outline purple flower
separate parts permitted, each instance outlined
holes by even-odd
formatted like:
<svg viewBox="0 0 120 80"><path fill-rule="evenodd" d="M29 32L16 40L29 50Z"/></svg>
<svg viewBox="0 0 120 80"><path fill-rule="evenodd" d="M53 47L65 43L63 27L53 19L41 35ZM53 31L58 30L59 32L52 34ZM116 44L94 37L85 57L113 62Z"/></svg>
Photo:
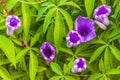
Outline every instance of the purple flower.
<svg viewBox="0 0 120 80"><path fill-rule="evenodd" d="M81 42L87 42L91 40L96 37L96 35L94 27L94 21L85 17L79 16L78 17L75 21L75 29L81 36Z"/></svg>
<svg viewBox="0 0 120 80"><path fill-rule="evenodd" d="M48 60L46 61L50 62L54 59L55 55L55 50L52 45L47 42L45 42L41 45L40 50L41 54L45 60Z"/></svg>
<svg viewBox="0 0 120 80"><path fill-rule="evenodd" d="M21 24L21 23L20 19L16 16L12 15L8 15L10 16L7 16L5 24L6 24L7 30L7 35L9 35L9 36L13 34L13 32L19 28Z"/></svg>
<svg viewBox="0 0 120 80"><path fill-rule="evenodd" d="M77 31L70 31L67 35L66 37L67 47L77 46L80 42L81 37Z"/></svg>
<svg viewBox="0 0 120 80"><path fill-rule="evenodd" d="M108 26L109 25L109 21L108 16L110 15L111 11L111 6L102 5L96 8L93 15L95 19L103 23L104 25Z"/></svg>
<svg viewBox="0 0 120 80"><path fill-rule="evenodd" d="M85 70L86 70L87 65L86 64L86 60L85 59L80 57L81 58L77 58L74 62L73 66L71 70L71 72L75 73L76 72L81 72Z"/></svg>
<svg viewBox="0 0 120 80"><path fill-rule="evenodd" d="M107 28L104 24L96 20L95 21L95 22L101 29L106 30Z"/></svg>

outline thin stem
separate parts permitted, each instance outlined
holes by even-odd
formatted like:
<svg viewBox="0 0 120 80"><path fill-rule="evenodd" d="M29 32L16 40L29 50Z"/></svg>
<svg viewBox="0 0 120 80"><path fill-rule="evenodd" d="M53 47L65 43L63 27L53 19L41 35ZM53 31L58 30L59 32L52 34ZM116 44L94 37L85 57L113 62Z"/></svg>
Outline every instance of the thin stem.
<svg viewBox="0 0 120 80"><path fill-rule="evenodd" d="M45 0L38 2L28 2L21 0L17 0L20 2L28 4L39 4L45 1L47 0Z"/></svg>
<svg viewBox="0 0 120 80"><path fill-rule="evenodd" d="M85 75L79 74L81 75L70 73L70 75L75 76L92 76L90 75Z"/></svg>

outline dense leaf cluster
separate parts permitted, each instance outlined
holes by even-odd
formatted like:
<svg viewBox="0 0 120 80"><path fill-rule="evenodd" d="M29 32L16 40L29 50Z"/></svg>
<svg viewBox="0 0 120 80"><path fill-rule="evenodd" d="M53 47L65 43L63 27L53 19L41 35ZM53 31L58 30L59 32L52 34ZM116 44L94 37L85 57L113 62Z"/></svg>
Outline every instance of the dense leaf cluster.
<svg viewBox="0 0 120 80"><path fill-rule="evenodd" d="M120 80L119 78L120 72L120 1L118 0L0 0L0 55L0 80ZM69 48L66 47L66 42L65 38L67 33L74 28L74 22L75 20L79 15L93 19L93 13L94 9L100 5L105 4L110 6L112 7L112 11L109 17L110 21L110 26L107 27L107 30L103 30L96 25L95 26L97 37L89 42L83 43L75 47ZM18 30L16 30L12 36L6 36L6 31L5 20L7 15L14 15L18 16L21 20L22 24ZM56 50L56 54L54 60L50 63L49 63L43 59L43 58L40 54L39 48L43 42L48 42L52 44ZM87 68L84 72L78 73L72 73L71 70L74 60L79 57L84 57L87 61Z"/></svg>

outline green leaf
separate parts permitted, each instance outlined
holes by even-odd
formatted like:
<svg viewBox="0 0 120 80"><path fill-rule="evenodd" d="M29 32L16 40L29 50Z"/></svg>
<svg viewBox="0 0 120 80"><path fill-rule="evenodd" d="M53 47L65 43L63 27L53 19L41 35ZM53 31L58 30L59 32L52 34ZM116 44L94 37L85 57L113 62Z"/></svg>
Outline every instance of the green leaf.
<svg viewBox="0 0 120 80"><path fill-rule="evenodd" d="M66 2L68 0L60 0L59 4L62 4Z"/></svg>
<svg viewBox="0 0 120 80"><path fill-rule="evenodd" d="M52 63L51 61L50 66L53 72L54 71L56 74L61 75L62 75L62 70L58 64L53 62Z"/></svg>
<svg viewBox="0 0 120 80"><path fill-rule="evenodd" d="M71 49L61 47L59 50L62 52L66 53L73 56L73 53Z"/></svg>
<svg viewBox="0 0 120 80"><path fill-rule="evenodd" d="M116 69L112 69L110 70L105 74L109 75L118 74L120 74L120 70Z"/></svg>
<svg viewBox="0 0 120 80"><path fill-rule="evenodd" d="M46 37L46 41L50 43L54 43L54 32L53 34L54 30L54 24L53 23L49 26Z"/></svg>
<svg viewBox="0 0 120 80"><path fill-rule="evenodd" d="M51 8L53 9L50 9L46 15L45 19L44 20L43 28L43 32L46 33L46 31L50 23L51 19L52 18L54 13L56 9L55 8Z"/></svg>
<svg viewBox="0 0 120 80"><path fill-rule="evenodd" d="M62 77L60 76L54 76L49 79L50 80L58 80Z"/></svg>
<svg viewBox="0 0 120 80"><path fill-rule="evenodd" d="M17 4L18 0L9 0L6 5L6 9L8 12L11 11L12 8Z"/></svg>
<svg viewBox="0 0 120 80"><path fill-rule="evenodd" d="M13 80L10 78L10 74L9 73L4 67L0 66L0 76L5 80Z"/></svg>
<svg viewBox="0 0 120 80"><path fill-rule="evenodd" d="M84 0L85 2L85 6L88 18L89 17L90 18L92 14L94 7L95 0Z"/></svg>
<svg viewBox="0 0 120 80"><path fill-rule="evenodd" d="M23 20L23 24L24 28L23 26L24 30L24 40L27 41L28 41L29 30L30 28L31 20L30 9L28 5L24 3L22 3L22 10Z"/></svg>
<svg viewBox="0 0 120 80"><path fill-rule="evenodd" d="M75 3L71 1L69 2L68 2L61 4L57 5L60 6L65 6L63 5L75 7L81 10L81 8Z"/></svg>
<svg viewBox="0 0 120 80"><path fill-rule="evenodd" d="M105 70L108 71L110 70L112 66L111 67L112 63L111 65L112 62L111 59L112 61L110 54L109 48L107 47L106 46L105 55L104 53L104 58Z"/></svg>
<svg viewBox="0 0 120 80"><path fill-rule="evenodd" d="M116 59L120 61L120 53L119 49L112 45L109 45L109 47L111 51L111 52L115 57Z"/></svg>
<svg viewBox="0 0 120 80"><path fill-rule="evenodd" d="M8 59L4 59L0 60L0 65L2 65L10 63Z"/></svg>
<svg viewBox="0 0 120 80"><path fill-rule="evenodd" d="M4 36L2 35L0 35L0 47L3 51L11 63L15 66L16 65L15 54L15 49L14 45L11 40L10 40Z"/></svg>
<svg viewBox="0 0 120 80"><path fill-rule="evenodd" d="M38 11L39 9L39 5L37 4L30 4L34 6L32 7L35 7ZM29 2L27 3L32 3L33 2L34 3L36 1L32 0L26 0Z"/></svg>
<svg viewBox="0 0 120 80"><path fill-rule="evenodd" d="M106 0L101 0L102 4L106 4Z"/></svg>
<svg viewBox="0 0 120 80"><path fill-rule="evenodd" d="M92 74L88 79L89 80L98 80L98 78L99 78L103 75L100 73L94 73L96 74Z"/></svg>
<svg viewBox="0 0 120 80"><path fill-rule="evenodd" d="M69 72L72 67L74 62L74 58L72 58L70 62L69 62L67 66L65 63L63 67L64 75Z"/></svg>
<svg viewBox="0 0 120 80"><path fill-rule="evenodd" d="M50 8L56 6L52 4L51 4L46 7L42 7L39 11L36 19L36 23L42 16L44 12L45 13L46 10Z"/></svg>
<svg viewBox="0 0 120 80"><path fill-rule="evenodd" d="M35 78L38 68L38 61L37 57L31 49L30 52L30 56L29 67L29 71L30 75L29 73L30 80L35 80Z"/></svg>
<svg viewBox="0 0 120 80"><path fill-rule="evenodd" d="M112 16L115 20L119 14L120 10L120 5L118 4L115 9L115 11L113 15ZM114 0L118 2L117 3L119 2L116 0Z"/></svg>
<svg viewBox="0 0 120 80"><path fill-rule="evenodd" d="M26 48L17 53L16 58L16 62L17 64L20 60L21 62L21 60L27 53L29 49L30 48Z"/></svg>
<svg viewBox="0 0 120 80"><path fill-rule="evenodd" d="M72 18L68 12L61 8L59 8L60 13L61 12L65 19L67 23L69 30L72 30L73 28L73 23Z"/></svg>
<svg viewBox="0 0 120 80"><path fill-rule="evenodd" d="M94 60L98 58L98 57L104 50L106 46L106 45L99 47L92 55L90 59L89 64L93 62Z"/></svg>
<svg viewBox="0 0 120 80"><path fill-rule="evenodd" d="M47 68L43 66L39 66L38 68L38 72L42 72L46 70Z"/></svg>
<svg viewBox="0 0 120 80"><path fill-rule="evenodd" d="M64 76L65 80L76 80L71 76Z"/></svg>
<svg viewBox="0 0 120 80"><path fill-rule="evenodd" d="M103 67L105 67L103 62L102 57L99 61L99 68L102 73L105 73L105 68Z"/></svg>
<svg viewBox="0 0 120 80"><path fill-rule="evenodd" d="M61 14L57 11L56 12L55 21L54 34L54 41L57 51L60 47L65 33L65 27L63 19Z"/></svg>
<svg viewBox="0 0 120 80"><path fill-rule="evenodd" d="M18 71L16 72L12 72L11 76L12 80L15 80L20 79L20 78L25 76L26 74L26 72Z"/></svg>
<svg viewBox="0 0 120 80"><path fill-rule="evenodd" d="M118 4L119 6L118 2L119 4L119 0L114 0L113 7L113 8Z"/></svg>
<svg viewBox="0 0 120 80"><path fill-rule="evenodd" d="M39 38L43 31L43 26L40 26L37 30L33 37L31 39L30 44L31 48L39 39Z"/></svg>

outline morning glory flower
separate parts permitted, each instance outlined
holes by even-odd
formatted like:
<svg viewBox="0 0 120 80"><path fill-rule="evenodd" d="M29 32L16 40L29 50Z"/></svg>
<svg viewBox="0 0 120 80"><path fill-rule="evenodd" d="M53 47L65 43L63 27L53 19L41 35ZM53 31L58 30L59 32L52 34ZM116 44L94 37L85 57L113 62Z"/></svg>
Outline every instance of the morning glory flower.
<svg viewBox="0 0 120 80"><path fill-rule="evenodd" d="M69 32L66 37L67 47L77 46L80 42L81 37L77 31L73 31L73 30Z"/></svg>
<svg viewBox="0 0 120 80"><path fill-rule="evenodd" d="M80 34L81 38L81 42L87 42L95 38L96 36L96 35L94 27L94 21L91 19L85 18L87 17L78 16L76 20L75 21L75 26L74 24L75 31L76 31Z"/></svg>
<svg viewBox="0 0 120 80"><path fill-rule="evenodd" d="M50 62L54 59L55 55L55 50L52 45L47 42L45 42L41 45L40 50L41 54L45 60L48 60L46 61Z"/></svg>
<svg viewBox="0 0 120 80"><path fill-rule="evenodd" d="M73 71L73 73L85 71L87 66L86 61L84 58L78 57L80 58L75 59L73 66L71 70L72 73Z"/></svg>
<svg viewBox="0 0 120 80"><path fill-rule="evenodd" d="M109 21L108 16L110 15L111 11L111 6L102 5L98 7L95 9L95 10L93 15L95 19L101 22L106 26L110 25L109 24Z"/></svg>
<svg viewBox="0 0 120 80"><path fill-rule="evenodd" d="M106 30L107 28L104 24L96 20L95 21L95 22L101 29Z"/></svg>
<svg viewBox="0 0 120 80"><path fill-rule="evenodd" d="M16 16L14 15L10 15L6 17L6 21L5 24L7 28L7 35L10 36L12 35L14 31L18 29L20 27L21 23L20 19Z"/></svg>

